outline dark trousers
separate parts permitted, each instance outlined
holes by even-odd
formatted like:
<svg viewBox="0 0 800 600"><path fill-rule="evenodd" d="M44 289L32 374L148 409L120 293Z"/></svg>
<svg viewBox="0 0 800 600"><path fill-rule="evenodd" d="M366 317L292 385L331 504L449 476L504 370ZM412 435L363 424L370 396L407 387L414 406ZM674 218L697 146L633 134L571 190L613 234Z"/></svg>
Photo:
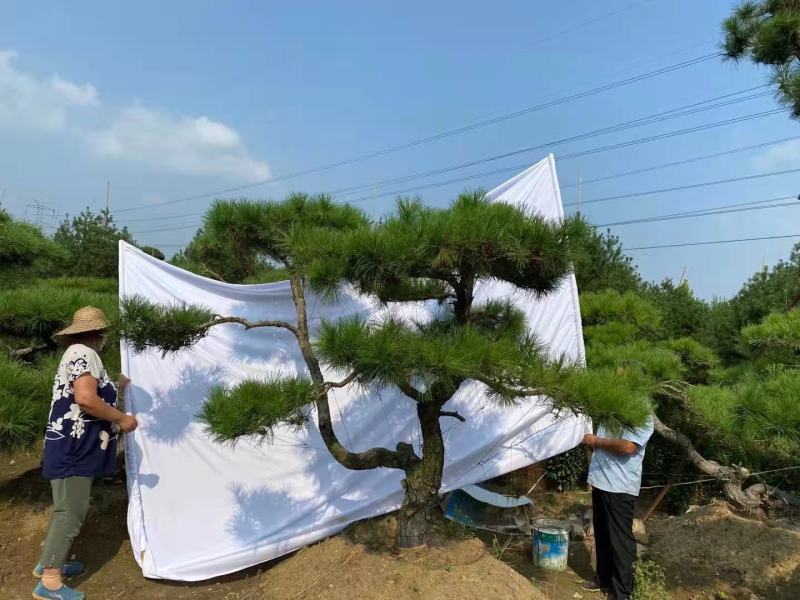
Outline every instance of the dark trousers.
<svg viewBox="0 0 800 600"><path fill-rule="evenodd" d="M597 583L611 591L617 600L626 600L633 593L633 564L637 555L636 541L633 532L633 522L636 497L625 493L614 493L592 488L593 512L593 523L597 566L596 571Z"/></svg>

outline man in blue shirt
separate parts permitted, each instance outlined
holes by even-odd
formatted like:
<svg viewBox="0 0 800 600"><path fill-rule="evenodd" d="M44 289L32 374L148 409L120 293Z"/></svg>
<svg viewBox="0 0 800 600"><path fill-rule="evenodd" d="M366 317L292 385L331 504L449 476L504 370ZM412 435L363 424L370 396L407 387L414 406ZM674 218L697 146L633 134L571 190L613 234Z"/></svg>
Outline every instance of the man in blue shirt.
<svg viewBox="0 0 800 600"><path fill-rule="evenodd" d="M585 434L583 443L593 451L587 482L592 486L593 522L596 556L596 572L594 580L583 585L583 589L589 591L611 591L615 600L628 600L633 590L633 566L637 553L636 541L633 532L634 507L641 486L642 466L646 444L654 430L652 415L641 428L621 431L618 435L611 435L601 424L596 434Z"/></svg>

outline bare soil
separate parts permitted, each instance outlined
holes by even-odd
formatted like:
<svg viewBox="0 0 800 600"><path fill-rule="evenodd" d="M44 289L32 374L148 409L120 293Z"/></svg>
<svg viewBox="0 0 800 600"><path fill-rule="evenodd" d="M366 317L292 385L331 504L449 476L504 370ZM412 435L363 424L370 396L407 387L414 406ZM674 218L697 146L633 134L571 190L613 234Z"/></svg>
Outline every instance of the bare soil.
<svg viewBox="0 0 800 600"><path fill-rule="evenodd" d="M193 583L170 582L144 579L133 557L126 527L127 493L122 485L95 485L90 511L83 529L71 550L89 566L87 573L68 582L92 599L181 600L407 600L423 598L427 600L460 600L466 598L500 598L512 600L536 600L544 597L525 577L487 552L481 540L439 533L428 550L398 554L391 547L396 522L390 517L356 525L344 533L304 549L290 556L212 581ZM34 583L31 572L38 559L50 514L50 491L38 468L38 455L33 453L3 460L0 466L0 599L29 599Z"/></svg>
<svg viewBox="0 0 800 600"><path fill-rule="evenodd" d="M186 583L144 579L133 557L126 529L127 494L123 485L95 485L88 521L72 550L90 567L86 574L69 582L93 599L180 600L409 600L413 599L440 600L475 598L564 600L597 597L579 591L580 581L591 576L591 542L570 544L570 568L564 573L541 572L533 568L528 539L480 533L479 538L467 537L457 527L442 528L427 551L398 554L390 547L396 522L391 517L358 524L343 533L284 558L208 582ZM800 520L795 516L773 519L749 519L735 514L723 503L713 503L677 517L656 514L647 522L651 543L648 553L666 568L670 597L682 600L752 599L755 592L757 598L783 600L800 598ZM50 491L38 468L38 452L0 460L0 599L28 599L34 582L30 572L37 560L50 514ZM548 516L562 518L588 499L584 493L537 496L537 508Z"/></svg>
<svg viewBox="0 0 800 600"><path fill-rule="evenodd" d="M800 598L800 522L797 518L765 519L744 518L731 511L726 503L716 501L677 517L658 516L648 521L648 530L652 541L651 553L654 559L666 568L669 587L680 591L680 598L702 598L704 593L715 591L719 597L750 599L753 594L772 600L795 600Z"/></svg>

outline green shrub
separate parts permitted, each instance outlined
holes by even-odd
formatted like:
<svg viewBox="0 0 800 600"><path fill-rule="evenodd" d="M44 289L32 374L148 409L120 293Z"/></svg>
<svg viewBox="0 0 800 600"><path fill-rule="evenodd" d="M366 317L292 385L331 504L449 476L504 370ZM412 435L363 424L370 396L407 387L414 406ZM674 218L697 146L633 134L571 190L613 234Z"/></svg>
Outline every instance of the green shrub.
<svg viewBox="0 0 800 600"><path fill-rule="evenodd" d="M585 447L581 446L577 447L550 458L545 463L545 475L547 480L556 486L559 491L564 491L572 489L585 482L588 470L588 464Z"/></svg>
<svg viewBox="0 0 800 600"><path fill-rule="evenodd" d="M669 600L670 596L667 590L665 572L663 568L659 564L652 560L645 558L640 558L634 565L634 590L631 596L631 600Z"/></svg>
<svg viewBox="0 0 800 600"><path fill-rule="evenodd" d="M92 281L82 278L76 279L58 279L42 280L30 285L0 292L0 333L26 339L48 339L54 332L68 323L77 309L88 305L95 306L103 310L109 319L113 319L118 312L118 301L116 292L107 294L108 285L105 280ZM91 290L103 289L103 293Z"/></svg>
<svg viewBox="0 0 800 600"><path fill-rule="evenodd" d="M678 355L685 369L685 378L687 382L694 384L707 384L711 382L712 372L719 364L719 360L713 351L692 338L685 337L666 341L659 344L663 348L670 350Z"/></svg>
<svg viewBox="0 0 800 600"><path fill-rule="evenodd" d="M633 324L643 331L655 331L660 327L661 315L656 306L635 292L627 292L621 294L613 289L600 292L584 293L580 299L582 319L585 325L596 325L614 321Z"/></svg>
<svg viewBox="0 0 800 600"><path fill-rule="evenodd" d="M58 359L51 355L42 359L33 365L24 365L2 354L0 358L0 451L11 451L27 447L40 438L45 428L50 405L53 378Z"/></svg>

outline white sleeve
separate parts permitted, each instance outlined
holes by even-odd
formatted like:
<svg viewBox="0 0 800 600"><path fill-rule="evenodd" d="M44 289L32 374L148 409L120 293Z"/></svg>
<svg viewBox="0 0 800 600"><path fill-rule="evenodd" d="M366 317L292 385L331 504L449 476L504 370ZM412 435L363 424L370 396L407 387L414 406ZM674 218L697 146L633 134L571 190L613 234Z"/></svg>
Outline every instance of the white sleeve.
<svg viewBox="0 0 800 600"><path fill-rule="evenodd" d="M94 350L82 345L73 345L67 351L66 369L68 382L72 382L81 376L87 373L99 381L103 378L104 368L101 360L99 356Z"/></svg>

